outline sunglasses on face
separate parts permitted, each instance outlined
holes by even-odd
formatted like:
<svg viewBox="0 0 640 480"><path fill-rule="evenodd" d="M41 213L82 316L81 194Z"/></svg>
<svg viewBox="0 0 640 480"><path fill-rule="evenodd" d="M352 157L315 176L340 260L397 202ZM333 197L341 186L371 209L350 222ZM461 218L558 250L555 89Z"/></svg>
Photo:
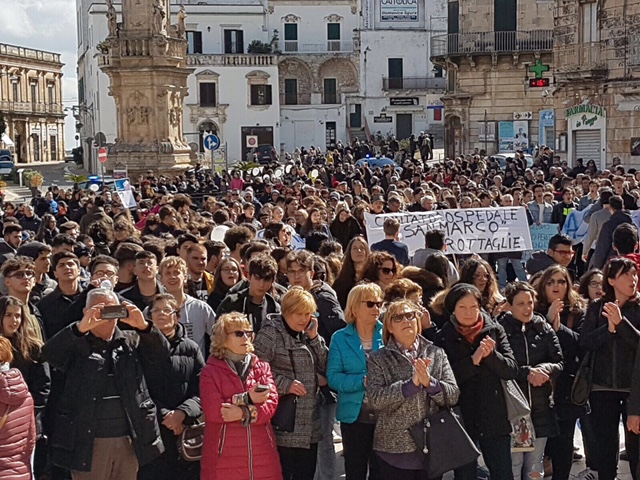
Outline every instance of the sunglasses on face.
<svg viewBox="0 0 640 480"><path fill-rule="evenodd" d="M375 307L379 309L380 308L382 307L383 303L384 302L378 301L365 301L362 303L365 303L367 307L371 309Z"/></svg>
<svg viewBox="0 0 640 480"><path fill-rule="evenodd" d="M28 271L19 271L11 275L9 275L9 278L24 279L30 279L34 277L35 276L35 272L30 270Z"/></svg>
<svg viewBox="0 0 640 480"><path fill-rule="evenodd" d="M176 311L170 308L165 308L163 309L156 309L151 311L151 313L166 315L167 316L176 313Z"/></svg>
<svg viewBox="0 0 640 480"><path fill-rule="evenodd" d="M395 314L391 316L391 321L395 323L400 323L404 321L414 321L417 317L417 312L413 311L409 312L408 312L397 314Z"/></svg>
<svg viewBox="0 0 640 480"><path fill-rule="evenodd" d="M380 270L383 274L388 275L393 274L395 275L397 271L395 268L381 267Z"/></svg>
<svg viewBox="0 0 640 480"><path fill-rule="evenodd" d="M254 336L254 331L250 330L245 331L239 330L238 331L234 331L229 334L234 336L239 339L245 337L248 339L252 339Z"/></svg>

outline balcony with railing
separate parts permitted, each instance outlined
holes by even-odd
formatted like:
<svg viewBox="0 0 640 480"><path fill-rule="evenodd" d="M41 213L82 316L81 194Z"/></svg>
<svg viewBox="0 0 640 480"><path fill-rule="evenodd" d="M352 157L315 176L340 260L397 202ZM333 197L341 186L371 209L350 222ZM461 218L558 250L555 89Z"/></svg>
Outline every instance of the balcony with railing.
<svg viewBox="0 0 640 480"><path fill-rule="evenodd" d="M10 113L31 114L50 114L59 115L63 114L63 106L59 104L55 104L36 102L24 102L2 101L0 104L0 110Z"/></svg>
<svg viewBox="0 0 640 480"><path fill-rule="evenodd" d="M461 55L476 55L500 53L530 52L553 51L553 30L532 30L530 31L504 31L446 34L433 36L431 40L431 57L443 57Z"/></svg>
<svg viewBox="0 0 640 480"><path fill-rule="evenodd" d="M342 53L354 53L354 44L353 40L349 41L333 40L328 40L323 43L317 43L313 44L307 43L301 43L296 40L284 40L284 47L282 50L282 54L319 54Z"/></svg>
<svg viewBox="0 0 640 480"><path fill-rule="evenodd" d="M291 106L300 105L311 105L311 93L285 93L280 95L280 101L281 105Z"/></svg>
<svg viewBox="0 0 640 480"><path fill-rule="evenodd" d="M396 90L425 90L444 91L447 83L446 78L438 77L408 77L392 78L382 77L383 86L382 87L383 91Z"/></svg>
<svg viewBox="0 0 640 480"><path fill-rule="evenodd" d="M607 66L605 44L602 42L589 42L585 43L581 43L557 46L554 50L554 66L555 74L560 77L571 78L589 78L598 77L606 74Z"/></svg>
<svg viewBox="0 0 640 480"><path fill-rule="evenodd" d="M187 65L192 66L245 66L256 67L277 66L277 59L276 55L266 54L191 54L187 56Z"/></svg>

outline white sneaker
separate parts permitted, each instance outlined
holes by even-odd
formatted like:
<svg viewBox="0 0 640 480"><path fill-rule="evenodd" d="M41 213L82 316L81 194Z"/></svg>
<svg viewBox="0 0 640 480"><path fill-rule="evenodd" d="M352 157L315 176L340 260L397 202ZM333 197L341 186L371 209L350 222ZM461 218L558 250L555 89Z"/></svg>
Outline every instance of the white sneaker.
<svg viewBox="0 0 640 480"><path fill-rule="evenodd" d="M333 437L333 442L334 444L338 443L342 443L342 437L338 434L337 434L335 430L332 431ZM592 479L587 479L590 480Z"/></svg>
<svg viewBox="0 0 640 480"><path fill-rule="evenodd" d="M575 475L574 479L577 480L598 480L598 472L589 468L586 468L580 472Z"/></svg>

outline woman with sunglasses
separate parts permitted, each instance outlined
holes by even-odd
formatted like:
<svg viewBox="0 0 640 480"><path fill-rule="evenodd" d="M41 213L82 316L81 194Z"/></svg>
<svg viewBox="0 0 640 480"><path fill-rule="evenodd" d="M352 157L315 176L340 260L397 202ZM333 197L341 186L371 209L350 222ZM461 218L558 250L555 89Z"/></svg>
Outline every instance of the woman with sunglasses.
<svg viewBox="0 0 640 480"><path fill-rule="evenodd" d="M145 314L163 335L163 348L169 352L168 359L152 361L152 367L144 371L150 390L151 397L158 408L158 421L161 435L165 448L164 453L149 463L139 467L138 480L172 480L178 478L189 480L198 480L200 476L199 462L183 462L177 450L177 443L179 435L202 415L202 410L199 391L199 378L204 365L204 359L197 343L189 339L186 329L179 321L180 308L174 297L169 294L160 294L153 297Z"/></svg>
<svg viewBox="0 0 640 480"><path fill-rule="evenodd" d="M587 408L575 405L571 400L571 388L583 354L578 344L580 326L586 307L586 302L572 287L571 275L565 267L555 264L540 273L539 278L532 282L536 292L536 312L545 317L555 332L560 342L564 358L564 369L555 381L554 394L554 408L558 418L559 434L548 439L545 453L550 457L553 468L553 480L567 480L570 474L573 460L573 442L576 420L587 414ZM586 450L590 444L587 434L583 435Z"/></svg>
<svg viewBox="0 0 640 480"><path fill-rule="evenodd" d="M338 403L336 417L340 422L346 475L347 480L367 480L367 471L371 480L380 480L377 458L373 453L373 438L377 416L365 391L367 374L367 360L372 353L382 348L382 324L379 320L382 304L382 290L376 284L368 283L355 286L349 294L345 311L346 327L338 331L333 335L328 358L327 375L330 386L338 392Z"/></svg>
<svg viewBox="0 0 640 480"><path fill-rule="evenodd" d="M350 291L355 285L358 274L362 269L366 261L370 254L369 246L366 240L363 236L357 236L350 241L345 250L341 271L335 280L332 286L336 293L339 302L342 308L346 307L347 298Z"/></svg>
<svg viewBox="0 0 640 480"><path fill-rule="evenodd" d="M418 449L408 430L414 425L445 407L451 407L458 402L459 391L454 374L445 353L419 334L421 313L419 306L407 299L390 303L384 315L382 337L385 347L371 354L368 361L368 372L366 378L366 394L378 416L373 441L373 448L378 458L381 478L385 480L412 479L426 479L423 463L424 453Z"/></svg>
<svg viewBox="0 0 640 480"><path fill-rule="evenodd" d="M222 301L229 292L229 290L241 281L245 279L244 278L240 264L233 257L226 257L221 260L216 269L214 276L214 288L207 301L207 302L215 312Z"/></svg>
<svg viewBox="0 0 640 480"><path fill-rule="evenodd" d="M278 403L278 396L270 366L255 355L253 343L254 335L251 324L244 314L233 312L219 317L215 325L211 339L211 354L201 374L200 383L201 395L206 424L201 465L201 480L233 479L244 480L282 480L282 475L276 447L273 440L274 434L270 422Z"/></svg>
<svg viewBox="0 0 640 480"><path fill-rule="evenodd" d="M556 437L559 432L558 422L552 405L553 383L563 370L563 357L558 338L550 324L541 316L534 312L536 292L528 283L518 281L508 284L505 291L509 309L500 319L519 367L518 383L531 408L531 415L535 433L534 450L530 452L512 452L512 464L514 480L535 478L536 474L543 475L543 461L545 446L549 437Z"/></svg>
<svg viewBox="0 0 640 480"><path fill-rule="evenodd" d="M396 279L402 268L394 256L387 252L381 251L377 251L370 254L365 262L359 277L360 281L367 281L375 283L384 291L388 285L392 283Z"/></svg>
<svg viewBox="0 0 640 480"><path fill-rule="evenodd" d="M315 475L318 445L322 435L320 418L317 412L318 393L319 389L318 374L325 376L328 350L322 336L318 335L317 306L312 294L306 291L302 287L294 286L282 298L282 315L271 315L263 322L255 341L256 353L261 360L268 363L272 369L278 396L295 395L297 399L294 415L295 419L293 431L287 432L276 429L276 439L284 480L312 480Z"/></svg>
<svg viewBox="0 0 640 480"><path fill-rule="evenodd" d="M465 428L473 440L478 443L483 455L485 463L493 480L513 480L511 453L511 425L507 417L507 409L501 380L516 379L519 369L504 329L482 308L482 295L475 285L460 282L446 292L442 306L444 316L448 319L436 337L436 344L444 349L452 366L460 391L460 405ZM476 462L456 470L456 478L464 480L476 479Z"/></svg>
<svg viewBox="0 0 640 480"><path fill-rule="evenodd" d="M501 305L504 305L504 298L499 294L498 283L494 271L486 261L480 258L476 258L472 257L465 261L460 270L460 283L466 283L474 285L481 293L482 298L481 307L488 313L494 317L501 313Z"/></svg>
<svg viewBox="0 0 640 480"><path fill-rule="evenodd" d="M595 356L593 365L592 386L589 400L595 437L598 447L596 454L596 463L599 480L614 480L617 474L618 452L618 427L621 415L624 420L629 412L625 434L625 443L630 465L631 472L637 472L639 447L640 420L637 405L628 404L629 392L637 387L632 381L636 373L631 366L635 365L640 325L640 296L637 291L638 275L636 263L627 258L617 257L609 260L603 271L604 285L604 296L589 305L582 324L579 342L581 347Z"/></svg>

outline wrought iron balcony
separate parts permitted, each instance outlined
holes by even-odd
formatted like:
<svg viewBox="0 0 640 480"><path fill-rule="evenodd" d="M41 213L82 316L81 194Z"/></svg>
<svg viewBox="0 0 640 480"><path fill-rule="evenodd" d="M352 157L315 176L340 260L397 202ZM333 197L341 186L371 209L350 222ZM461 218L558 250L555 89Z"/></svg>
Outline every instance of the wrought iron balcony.
<svg viewBox="0 0 640 480"><path fill-rule="evenodd" d="M280 95L280 101L281 105L293 106L298 105L311 105L311 93L284 93Z"/></svg>
<svg viewBox="0 0 640 480"><path fill-rule="evenodd" d="M438 77L410 77L392 78L382 77L383 85L382 89L385 91L394 90L433 90L444 91L446 87L446 78Z"/></svg>
<svg viewBox="0 0 640 480"><path fill-rule="evenodd" d="M468 33L446 34L433 36L431 40L431 57L442 57L460 55L472 55L502 53L548 51L553 50L553 30L533 30L529 31L503 31Z"/></svg>

